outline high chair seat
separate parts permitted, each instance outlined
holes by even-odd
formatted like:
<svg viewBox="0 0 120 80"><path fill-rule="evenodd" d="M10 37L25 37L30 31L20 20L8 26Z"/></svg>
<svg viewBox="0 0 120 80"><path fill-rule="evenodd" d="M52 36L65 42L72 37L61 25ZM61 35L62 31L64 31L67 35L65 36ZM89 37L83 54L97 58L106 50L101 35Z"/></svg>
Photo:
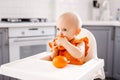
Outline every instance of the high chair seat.
<svg viewBox="0 0 120 80"><path fill-rule="evenodd" d="M48 56L52 54L48 52L46 52L40 53L36 55L22 59L18 60L5 64L3 64L0 68L0 74L16 78L23 80L92 80L96 78L99 78L104 79L105 77L103 68L104 66L104 60L97 57L97 53L96 42L94 36L93 37L92 33L85 29L82 29L81 33L76 37L82 37L87 36L89 38L90 42L89 44L90 48L88 54L90 55L87 55L86 60L87 62L85 64L81 65L75 65L69 64L65 67L60 69L53 66L51 61L43 60L43 58Z"/></svg>

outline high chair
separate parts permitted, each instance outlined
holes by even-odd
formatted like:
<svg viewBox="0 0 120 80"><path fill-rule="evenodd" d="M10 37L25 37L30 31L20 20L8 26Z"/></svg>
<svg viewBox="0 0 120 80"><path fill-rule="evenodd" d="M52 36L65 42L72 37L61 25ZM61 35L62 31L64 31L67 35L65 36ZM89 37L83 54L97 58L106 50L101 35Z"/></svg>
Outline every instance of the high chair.
<svg viewBox="0 0 120 80"><path fill-rule="evenodd" d="M105 78L104 69L103 71L104 64L104 60L97 57L97 50L96 41L92 33L86 29L82 28L81 31L81 33L76 37L82 38L87 36L89 39L89 47L88 55L86 57L86 63L82 65L75 65L69 64L65 67L60 69L53 66L51 61L43 60L43 58L48 56L52 54L50 52L46 52L40 53L36 55L32 56L22 59L18 60L5 64L3 64L0 68L0 74L16 78L23 80L94 80L95 78L99 78L103 79Z"/></svg>
<svg viewBox="0 0 120 80"><path fill-rule="evenodd" d="M97 56L97 47L96 40L93 34L88 30L84 28L82 28L80 34L76 37L80 38L84 37L88 37L89 41L89 46L90 46L88 51L88 55L86 57L86 62L90 61L92 59L99 59ZM94 75L96 75L95 78L98 78L105 79L105 75L103 67L104 68L103 66L99 71L98 69L98 72Z"/></svg>

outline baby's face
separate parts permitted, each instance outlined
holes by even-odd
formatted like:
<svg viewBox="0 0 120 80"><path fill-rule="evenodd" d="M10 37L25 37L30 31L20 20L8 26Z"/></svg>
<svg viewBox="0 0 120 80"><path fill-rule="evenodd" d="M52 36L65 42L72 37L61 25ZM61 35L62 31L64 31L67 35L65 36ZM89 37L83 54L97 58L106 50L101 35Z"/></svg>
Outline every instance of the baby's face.
<svg viewBox="0 0 120 80"><path fill-rule="evenodd" d="M65 20L58 20L57 23L57 35L60 36L65 36L68 40L72 40L75 36L76 30L77 29L76 25L73 24L75 23L73 23L68 20L67 21Z"/></svg>
<svg viewBox="0 0 120 80"><path fill-rule="evenodd" d="M62 15L58 18L56 26L57 26L57 36L65 36L68 40L72 40L79 32L78 33L79 27L79 21L78 16L72 13L68 12L69 13L66 13Z"/></svg>

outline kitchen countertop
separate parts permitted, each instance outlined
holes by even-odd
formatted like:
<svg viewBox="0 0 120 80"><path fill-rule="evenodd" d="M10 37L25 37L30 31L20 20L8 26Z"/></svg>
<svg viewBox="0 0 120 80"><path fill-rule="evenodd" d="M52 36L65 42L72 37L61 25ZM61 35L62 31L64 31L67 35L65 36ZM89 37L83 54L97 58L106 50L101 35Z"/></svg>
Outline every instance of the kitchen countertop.
<svg viewBox="0 0 120 80"><path fill-rule="evenodd" d="M44 23L0 23L0 28L4 28L15 27L31 27L36 26L34 27L43 26L55 26L56 23L52 22L48 22ZM120 22L116 21L83 21L83 27L84 25L89 26L97 26L95 25L100 26L115 26L120 27Z"/></svg>
<svg viewBox="0 0 120 80"><path fill-rule="evenodd" d="M15 27L31 27L35 26L36 27L41 26L39 27L44 26L51 26L51 27L55 26L55 23L51 22L47 23L28 23L24 22L26 23L0 23L0 28L4 28Z"/></svg>
<svg viewBox="0 0 120 80"><path fill-rule="evenodd" d="M91 25L104 26L120 26L120 22L116 21L86 21L84 22L83 20L83 25Z"/></svg>

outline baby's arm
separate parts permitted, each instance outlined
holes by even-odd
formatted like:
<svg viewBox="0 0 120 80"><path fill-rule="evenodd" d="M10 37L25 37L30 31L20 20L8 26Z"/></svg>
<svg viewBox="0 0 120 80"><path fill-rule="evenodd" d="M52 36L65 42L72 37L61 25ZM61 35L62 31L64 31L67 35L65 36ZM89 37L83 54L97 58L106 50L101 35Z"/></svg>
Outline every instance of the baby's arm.
<svg viewBox="0 0 120 80"><path fill-rule="evenodd" d="M53 42L49 42L50 52L51 50L52 54L50 57L51 57L51 60L56 56L58 55L58 46L56 44L55 40L51 41Z"/></svg>
<svg viewBox="0 0 120 80"><path fill-rule="evenodd" d="M64 48L74 57L80 59L82 59L84 57L85 49L85 43L83 42L82 41L79 45L75 46L69 42L65 42L67 43L63 44Z"/></svg>
<svg viewBox="0 0 120 80"><path fill-rule="evenodd" d="M58 55L58 49L54 40L48 43L48 44L50 48L50 51L53 53L51 55L41 58L41 59L45 60L52 61L54 57Z"/></svg>
<svg viewBox="0 0 120 80"><path fill-rule="evenodd" d="M85 44L86 43L82 42L76 46L75 46L68 41L67 39L63 38L59 38L57 42L58 45L62 45L73 57L80 59L84 57L85 53Z"/></svg>
<svg viewBox="0 0 120 80"><path fill-rule="evenodd" d="M85 42L84 41L77 45L77 46L80 50L80 52L81 58L79 58L84 60L85 52Z"/></svg>

